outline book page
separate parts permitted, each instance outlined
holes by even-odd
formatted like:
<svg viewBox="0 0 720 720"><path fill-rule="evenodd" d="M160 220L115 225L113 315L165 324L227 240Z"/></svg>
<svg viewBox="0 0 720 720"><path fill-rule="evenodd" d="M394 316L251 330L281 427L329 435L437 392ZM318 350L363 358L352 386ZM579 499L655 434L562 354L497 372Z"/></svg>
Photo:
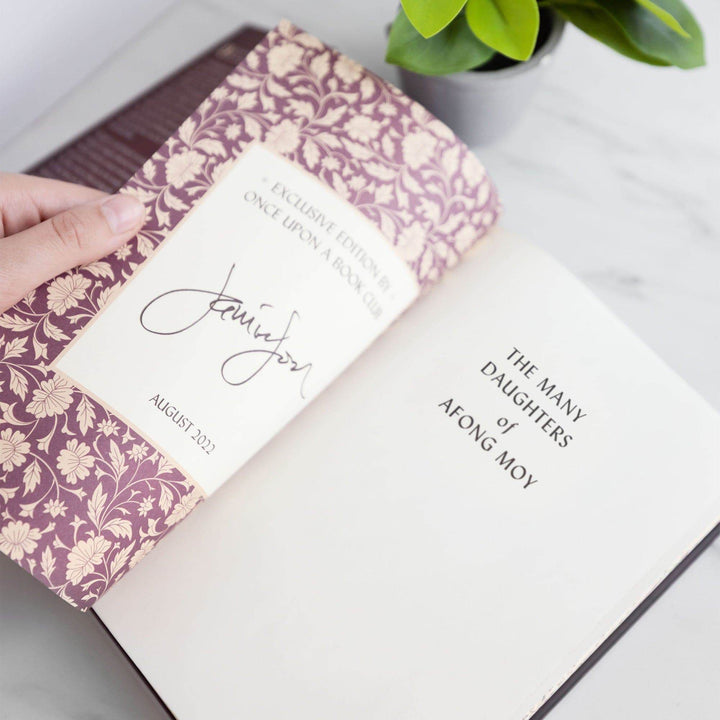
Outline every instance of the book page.
<svg viewBox="0 0 720 720"><path fill-rule="evenodd" d="M98 614L173 712L183 719L219 715L228 707L253 718L486 718L516 720L529 717L708 532L720 519L720 422L713 411L601 305L577 280L532 246L495 230L433 294L422 299L317 401L277 437L117 587L96 605Z"/></svg>
<svg viewBox="0 0 720 720"><path fill-rule="evenodd" d="M390 246L383 235L352 206L316 178L260 144L250 145L200 204L190 212L158 253L52 364L83 389L104 402L180 465L207 494L212 493L366 348L417 296L420 289L405 262Z"/></svg>

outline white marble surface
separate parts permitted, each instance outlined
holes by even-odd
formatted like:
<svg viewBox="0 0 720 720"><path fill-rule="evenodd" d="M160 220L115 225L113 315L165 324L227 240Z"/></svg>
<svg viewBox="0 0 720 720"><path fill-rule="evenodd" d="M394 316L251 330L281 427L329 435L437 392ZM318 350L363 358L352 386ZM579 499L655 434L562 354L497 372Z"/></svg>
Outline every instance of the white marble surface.
<svg viewBox="0 0 720 720"><path fill-rule="evenodd" d="M93 0L33 0L33 3L5 3L3 7L3 41L0 45L0 97L3 101L0 116L0 145L19 133L63 96L171 5L174 0L126 0L122 3L104 3Z"/></svg>
<svg viewBox="0 0 720 720"><path fill-rule="evenodd" d="M499 186L505 205L504 225L543 246L586 281L610 307L716 408L720 408L720 206L720 69L720 8L715 0L689 0L707 31L709 67L692 73L643 67L616 56L570 28L533 106L518 127L498 145L479 152ZM242 0L181 1L37 121L0 149L0 167L6 171L22 169L245 20L268 24L284 14L392 80L396 72L383 63L383 25L392 14L396 0L366 0L362 3L272 0L260 9ZM551 713L552 720L605 719L703 720L720 717L720 544L716 541ZM148 718L165 718L163 711L91 617L77 613L0 556L0 718Z"/></svg>

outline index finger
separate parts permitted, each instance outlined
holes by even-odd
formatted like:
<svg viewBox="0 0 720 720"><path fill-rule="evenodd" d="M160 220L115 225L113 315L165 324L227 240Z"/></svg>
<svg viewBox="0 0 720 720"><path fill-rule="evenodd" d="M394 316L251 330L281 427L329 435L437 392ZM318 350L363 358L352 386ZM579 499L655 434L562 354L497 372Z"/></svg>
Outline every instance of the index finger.
<svg viewBox="0 0 720 720"><path fill-rule="evenodd" d="M66 209L101 198L107 194L95 189L62 181L20 174L0 173L0 237L12 235L53 217Z"/></svg>

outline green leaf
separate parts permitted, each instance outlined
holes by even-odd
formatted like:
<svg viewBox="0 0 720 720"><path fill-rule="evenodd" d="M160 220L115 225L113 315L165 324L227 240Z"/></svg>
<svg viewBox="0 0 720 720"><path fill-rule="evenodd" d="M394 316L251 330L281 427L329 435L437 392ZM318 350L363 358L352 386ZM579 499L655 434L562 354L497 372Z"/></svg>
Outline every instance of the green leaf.
<svg viewBox="0 0 720 720"><path fill-rule="evenodd" d="M634 60L648 64L667 67L670 63L659 60L638 50L629 39L621 27L608 12L594 2L570 2L553 1L553 7L568 21L590 36L608 46L617 52Z"/></svg>
<svg viewBox="0 0 720 720"><path fill-rule="evenodd" d="M655 0L655 3L675 17L690 37L682 37L672 30L654 14L642 7L632 0L602 0L602 4L622 26L624 30L635 46L644 53L686 69L704 65L704 52L702 32L692 14L680 0Z"/></svg>
<svg viewBox="0 0 720 720"><path fill-rule="evenodd" d="M669 27L684 38L689 38L690 34L682 27L675 17L651 0L636 0L637 3L651 12Z"/></svg>
<svg viewBox="0 0 720 720"><path fill-rule="evenodd" d="M402 0L402 6L408 18L417 31L424 37L428 38L438 33L455 19L465 4L467 0Z"/></svg>
<svg viewBox="0 0 720 720"><path fill-rule="evenodd" d="M401 9L391 28L386 57L386 61L417 73L429 75L442 75L469 70L484 64L495 52L473 35L463 16L459 16L439 33L428 39L424 38L414 27Z"/></svg>
<svg viewBox="0 0 720 720"><path fill-rule="evenodd" d="M702 33L694 17L680 0L653 0L659 7L673 16L690 37L682 37L653 13L633 0L552 0L552 5L568 20L585 32L631 58L656 65L673 65L686 69L704 65L704 45Z"/></svg>
<svg viewBox="0 0 720 720"><path fill-rule="evenodd" d="M537 0L468 0L466 8L467 21L472 31L480 40L504 55L517 60L527 60L533 53L537 39L539 27L539 12Z"/></svg>

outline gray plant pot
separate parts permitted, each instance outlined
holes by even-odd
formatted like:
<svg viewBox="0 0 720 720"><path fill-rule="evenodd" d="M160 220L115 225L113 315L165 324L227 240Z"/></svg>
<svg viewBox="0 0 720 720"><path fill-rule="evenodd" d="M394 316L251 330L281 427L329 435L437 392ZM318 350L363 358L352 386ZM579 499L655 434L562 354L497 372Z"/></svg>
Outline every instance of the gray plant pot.
<svg viewBox="0 0 720 720"><path fill-rule="evenodd" d="M545 40L529 60L503 69L470 71L443 76L419 75L401 67L400 85L404 92L417 101L450 127L471 147L490 144L506 134L526 111L541 79L562 36L565 22L557 13L553 12L549 16L551 25Z"/></svg>

